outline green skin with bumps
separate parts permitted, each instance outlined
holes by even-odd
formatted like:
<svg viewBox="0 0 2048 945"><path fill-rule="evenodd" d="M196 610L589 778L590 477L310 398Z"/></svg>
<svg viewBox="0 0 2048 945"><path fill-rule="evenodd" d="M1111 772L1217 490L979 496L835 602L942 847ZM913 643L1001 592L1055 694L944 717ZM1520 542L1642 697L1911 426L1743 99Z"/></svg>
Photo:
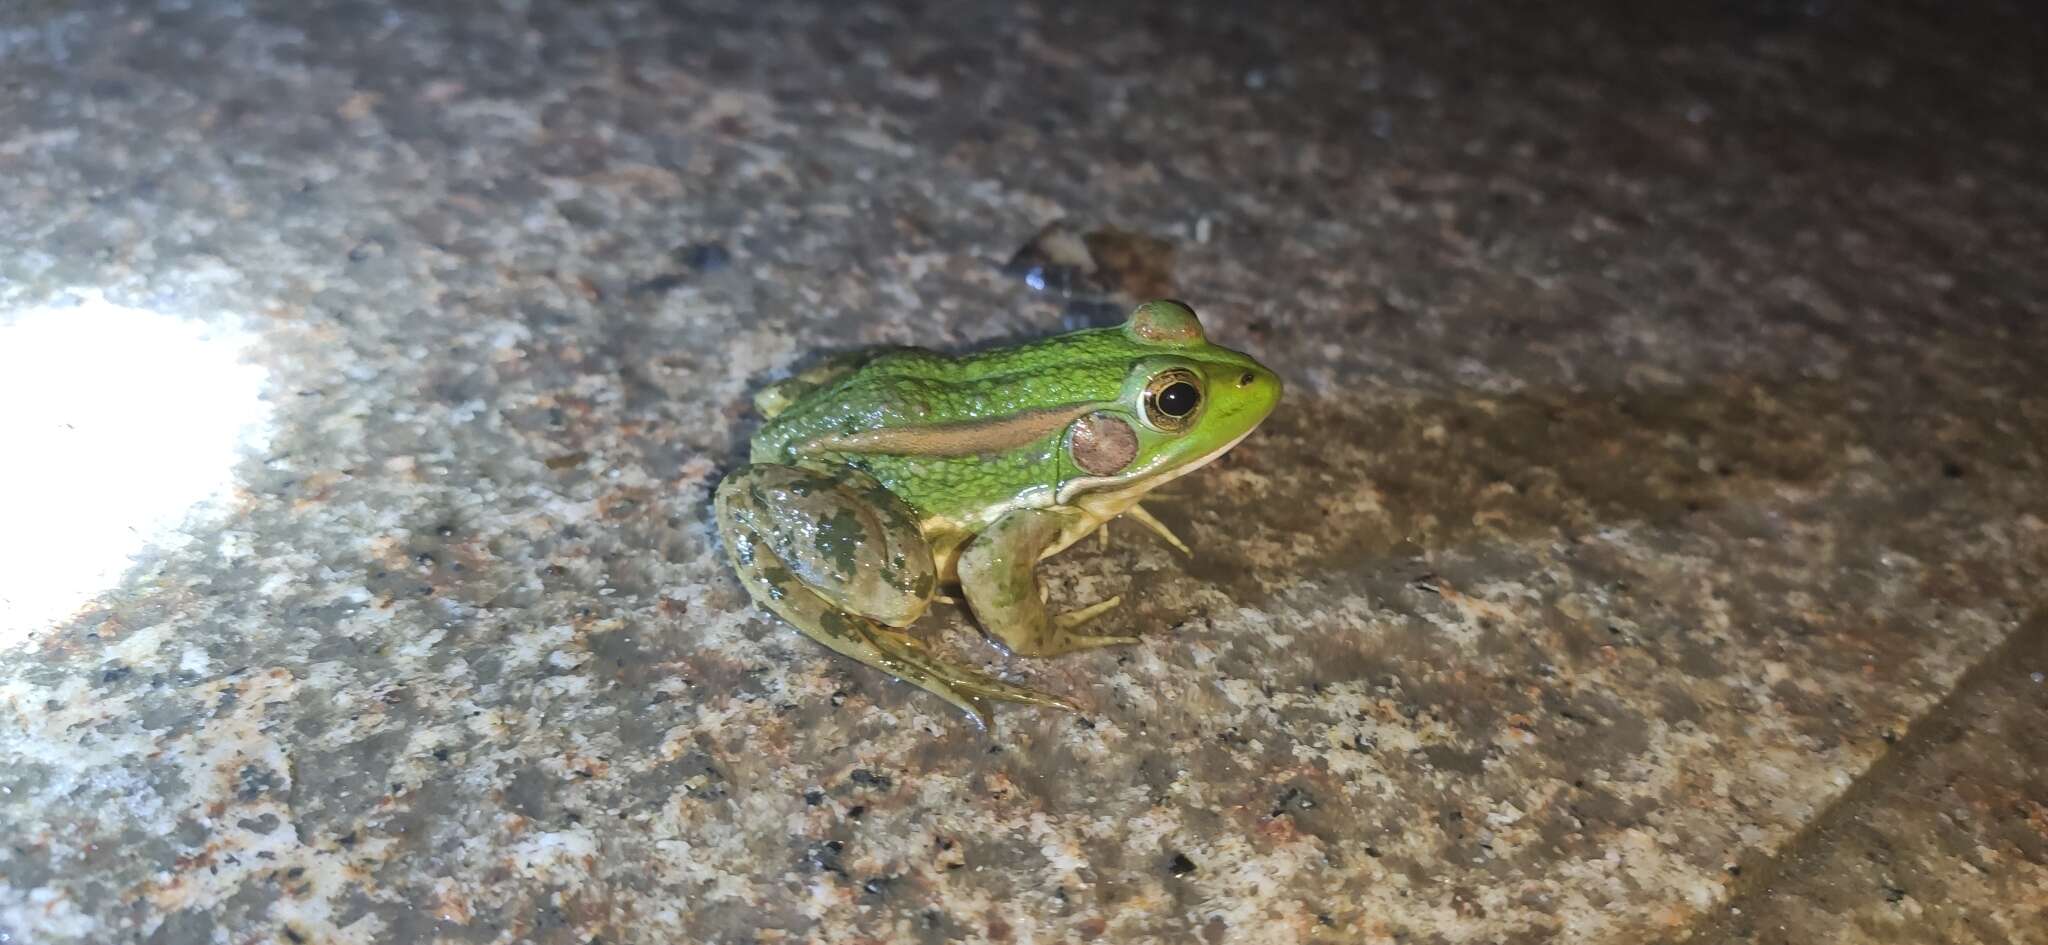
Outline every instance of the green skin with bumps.
<svg viewBox="0 0 2048 945"><path fill-rule="evenodd" d="M752 439L751 464L722 480L715 497L717 518L738 575L756 600L824 645L933 692L987 724L992 700L1074 709L1073 704L941 659L903 629L921 615L942 585L957 584L981 626L1014 653L1038 657L1136 640L1076 632L1078 625L1118 603L1117 597L1058 617L1047 612L1034 572L1037 563L1127 513L1185 551L1185 546L1137 504L1147 491L1218 458L1268 416L1282 395L1278 376L1246 355L1208 342L1194 313L1177 302L1141 304L1122 326L1075 332L1009 348L956 356L917 349L888 349L841 357L765 390L755 400L767 421Z"/></svg>

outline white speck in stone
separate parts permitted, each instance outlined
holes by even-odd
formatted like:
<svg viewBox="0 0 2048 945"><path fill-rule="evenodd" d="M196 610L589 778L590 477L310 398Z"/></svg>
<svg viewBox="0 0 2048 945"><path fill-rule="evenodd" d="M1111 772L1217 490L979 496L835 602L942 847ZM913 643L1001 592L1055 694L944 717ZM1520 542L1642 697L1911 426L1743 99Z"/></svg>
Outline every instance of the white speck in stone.
<svg viewBox="0 0 2048 945"><path fill-rule="evenodd" d="M2030 678L2034 683L2039 684L2044 682L2044 678L2048 678L2043 672L2038 671L2031 673Z"/></svg>
<svg viewBox="0 0 2048 945"><path fill-rule="evenodd" d="M471 399L453 409L450 414L450 420L457 424L465 424L471 422L487 408L484 401L480 399Z"/></svg>
<svg viewBox="0 0 2048 945"><path fill-rule="evenodd" d="M266 598L273 598L293 583L293 575L286 571L279 571L269 576L259 584L257 590L260 595Z"/></svg>
<svg viewBox="0 0 2048 945"><path fill-rule="evenodd" d="M54 938L91 939L100 926L95 919L79 911L68 895L57 887L45 886L28 890L17 906L0 906L0 929L20 929ZM0 903L13 898L11 887L0 883Z"/></svg>
<svg viewBox="0 0 2048 945"><path fill-rule="evenodd" d="M566 669L574 668L582 663L587 656L563 650L556 650L549 655L548 660L549 665L557 668Z"/></svg>

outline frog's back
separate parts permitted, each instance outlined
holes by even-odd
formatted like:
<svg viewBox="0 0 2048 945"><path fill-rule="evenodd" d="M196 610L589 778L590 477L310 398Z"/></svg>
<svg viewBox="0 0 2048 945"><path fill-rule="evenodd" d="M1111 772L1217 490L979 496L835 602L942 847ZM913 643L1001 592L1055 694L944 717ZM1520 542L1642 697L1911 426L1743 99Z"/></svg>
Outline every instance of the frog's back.
<svg viewBox="0 0 2048 945"><path fill-rule="evenodd" d="M956 356L920 349L891 349L840 365L838 374L806 388L769 419L753 439L753 461L848 466L864 469L924 514L954 519L1007 505L1034 488L1049 494L1061 475L1059 440L1066 426L1096 404L1116 400L1135 354L1122 334L1113 329L1078 332L1020 346Z"/></svg>

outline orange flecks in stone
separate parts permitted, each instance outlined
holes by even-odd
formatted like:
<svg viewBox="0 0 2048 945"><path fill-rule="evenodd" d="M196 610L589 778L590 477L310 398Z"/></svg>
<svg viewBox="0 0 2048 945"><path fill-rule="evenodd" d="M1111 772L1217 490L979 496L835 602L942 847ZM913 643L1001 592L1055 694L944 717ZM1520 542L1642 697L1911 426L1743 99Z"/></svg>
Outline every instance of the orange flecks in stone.
<svg viewBox="0 0 2048 945"><path fill-rule="evenodd" d="M587 185L610 188L644 189L654 195L677 195L683 191L682 179L673 172L657 167L641 164L619 164L607 171L582 177L581 182Z"/></svg>
<svg viewBox="0 0 2048 945"><path fill-rule="evenodd" d="M609 520L624 519L652 506L652 495L649 490L642 488L625 488L600 496L596 501L597 510L600 517Z"/></svg>
<svg viewBox="0 0 2048 945"><path fill-rule="evenodd" d="M1293 817L1284 815L1275 817L1271 816L1261 818L1257 825L1257 833L1272 843L1282 845L1294 843L1304 839L1297 828Z"/></svg>
<svg viewBox="0 0 2048 945"><path fill-rule="evenodd" d="M1691 922L1694 916L1694 910L1678 905L1671 905L1657 912L1654 917L1654 921L1661 927L1669 929L1676 929L1685 927Z"/></svg>
<svg viewBox="0 0 2048 945"><path fill-rule="evenodd" d="M299 485L298 496L293 502L293 510L303 510L326 501L331 498L334 485L347 478L346 474L336 471L320 471L307 476Z"/></svg>
<svg viewBox="0 0 2048 945"><path fill-rule="evenodd" d="M563 756L560 762L566 775L572 777L584 779L603 778L610 770L609 763L599 758L572 752Z"/></svg>
<svg viewBox="0 0 2048 945"><path fill-rule="evenodd" d="M2030 827L2043 837L2048 839L2048 806L2031 799L2024 799L2018 803L2026 813L2026 819Z"/></svg>
<svg viewBox="0 0 2048 945"><path fill-rule="evenodd" d="M370 115L381 98L379 94L372 92L357 92L344 101L337 113L345 120L353 121L362 120Z"/></svg>

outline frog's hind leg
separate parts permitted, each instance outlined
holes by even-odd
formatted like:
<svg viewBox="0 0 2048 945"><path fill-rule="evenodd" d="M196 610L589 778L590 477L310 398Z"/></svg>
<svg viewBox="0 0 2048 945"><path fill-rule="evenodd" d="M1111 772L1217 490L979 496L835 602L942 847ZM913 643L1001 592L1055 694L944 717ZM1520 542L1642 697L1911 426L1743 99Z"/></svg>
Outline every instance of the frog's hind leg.
<svg viewBox="0 0 2048 945"><path fill-rule="evenodd" d="M756 600L813 639L838 652L926 690L966 712L984 729L992 723L991 702L1009 701L1077 711L1073 703L1044 693L1010 684L983 673L945 661L921 641L900 629L889 627L870 618L840 610L802 585L762 593L749 571L758 574L768 550L757 542L735 546L747 550L735 552L736 566ZM768 568L774 568L773 558L766 558Z"/></svg>
<svg viewBox="0 0 2048 945"><path fill-rule="evenodd" d="M932 562L907 506L872 479L856 472L823 473L789 466L762 464L746 467L721 483L714 502L720 527L738 576L755 600L825 646L924 688L972 715L984 728L989 722L991 701L1009 701L1074 710L1070 703L943 660L920 641L895 627L909 624L925 609L933 593Z"/></svg>

